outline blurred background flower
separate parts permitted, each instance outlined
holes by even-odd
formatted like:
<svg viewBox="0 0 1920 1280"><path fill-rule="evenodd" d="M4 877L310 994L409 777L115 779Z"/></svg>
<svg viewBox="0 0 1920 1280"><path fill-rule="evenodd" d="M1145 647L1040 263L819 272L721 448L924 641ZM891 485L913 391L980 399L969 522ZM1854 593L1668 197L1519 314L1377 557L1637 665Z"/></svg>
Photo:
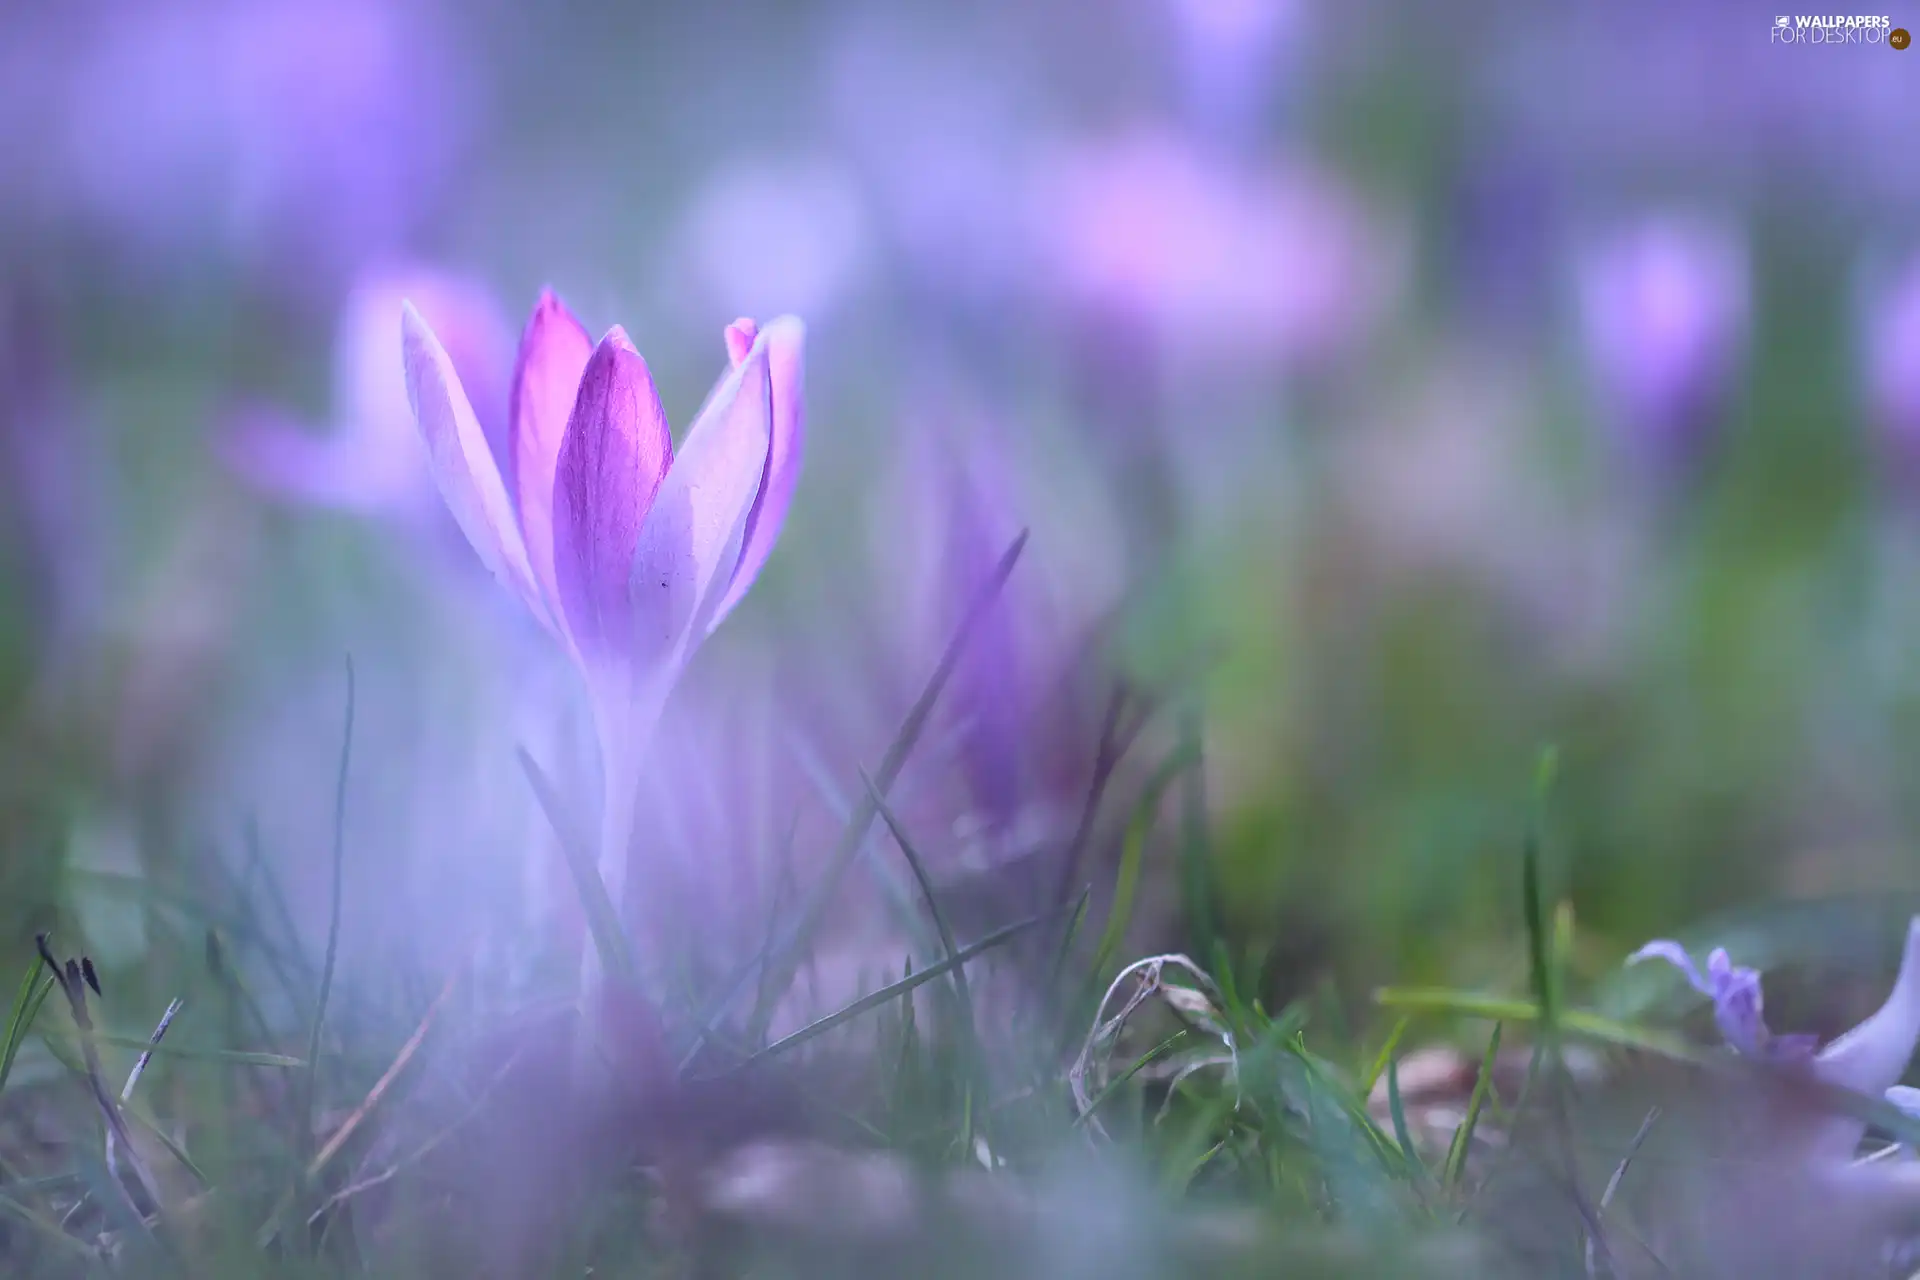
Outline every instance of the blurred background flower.
<svg viewBox="0 0 1920 1280"><path fill-rule="evenodd" d="M1865 291L1868 300L1861 317L1860 345L1863 394L1879 455L1902 488L1910 488L1920 476L1920 252L1901 261L1896 260L1887 274L1874 277Z"/></svg>
<svg viewBox="0 0 1920 1280"><path fill-rule="evenodd" d="M1584 353L1616 451L1634 465L1652 472L1687 471L1697 465L1724 417L1745 356L1750 305L1746 249L1736 235L1699 218L1653 216L1603 236L1583 252L1578 271L1579 316Z"/></svg>
<svg viewBox="0 0 1920 1280"><path fill-rule="evenodd" d="M198 0L158 7L113 0L93 0L61 15L23 10L8 20L0 145L11 180L0 206L11 221L79 237L114 270L161 287L191 288L211 272L298 297L325 293L360 261L402 248L428 224L470 135L479 69L459 56L459 31L430 0L352 0L324 7L301 0Z"/></svg>
<svg viewBox="0 0 1920 1280"><path fill-rule="evenodd" d="M1031 195L1036 241L1050 269L1041 279L1068 305L1111 314L1185 349L1204 349L1222 365L1242 359L1283 366L1338 354L1381 318L1397 281L1398 258L1364 206L1336 181L1304 164L1256 170L1217 166L1176 133L1144 130L1125 136L1082 143L1036 163L1037 184Z"/></svg>
<svg viewBox="0 0 1920 1280"><path fill-rule="evenodd" d="M416 519L441 505L413 414L397 350L401 305L410 301L435 328L459 371L496 462L507 473L506 407L516 339L505 314L482 285L423 267L374 268L360 275L342 308L333 344L332 427L317 430L265 407L247 410L221 445L234 471L265 496L292 503L361 514L384 514Z"/></svg>
<svg viewBox="0 0 1920 1280"><path fill-rule="evenodd" d="M785 157L776 159L738 160L722 166L692 195L678 233L666 239L662 251L669 262L681 268L666 275L672 305L686 307L697 301L703 313L717 310L748 316L805 315L811 324L825 323L871 275L874 257L869 214L859 189L844 168L825 158Z"/></svg>

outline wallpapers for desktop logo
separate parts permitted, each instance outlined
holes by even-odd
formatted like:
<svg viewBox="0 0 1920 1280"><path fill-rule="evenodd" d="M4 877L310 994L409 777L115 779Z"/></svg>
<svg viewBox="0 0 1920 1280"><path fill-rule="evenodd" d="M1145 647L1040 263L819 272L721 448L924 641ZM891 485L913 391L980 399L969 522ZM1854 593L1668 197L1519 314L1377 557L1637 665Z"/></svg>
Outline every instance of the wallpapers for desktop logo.
<svg viewBox="0 0 1920 1280"><path fill-rule="evenodd" d="M1896 49L1906 49L1910 43L1910 36L1904 28L1896 28L1887 15L1782 15L1776 16L1770 35L1770 43L1801 45L1887 45Z"/></svg>

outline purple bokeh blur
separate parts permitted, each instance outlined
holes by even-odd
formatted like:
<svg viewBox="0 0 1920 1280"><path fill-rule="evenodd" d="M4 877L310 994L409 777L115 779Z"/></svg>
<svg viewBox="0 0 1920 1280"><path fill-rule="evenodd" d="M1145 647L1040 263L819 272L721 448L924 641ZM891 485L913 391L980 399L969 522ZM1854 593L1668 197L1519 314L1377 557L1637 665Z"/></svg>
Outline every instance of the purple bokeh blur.
<svg viewBox="0 0 1920 1280"><path fill-rule="evenodd" d="M1821 805L1782 780L1877 775L1852 756L1803 769L1794 744L1891 742L1890 699L1823 655L1861 622L1850 588L1883 528L1842 518L1878 489L1890 512L1920 506L1920 170L1904 160L1920 104L1919 53L1776 42L1766 16L1711 0L1576 9L1479 0L1438 15L1376 0L1119 0L1108 8L731 0L688 13L583 0L556 10L443 0L86 0L0 16L0 494L0 686L23 691L5 745L89 799L91 827L58 800L32 820L154 856L254 809L300 885L319 875L344 651L366 672L353 856L398 870L388 926L453 948L490 893L563 915L567 885L513 752L529 745L591 831L596 742L556 642L502 600L465 545L428 468L400 354L400 303L410 300L446 348L503 478L515 337L548 286L600 333L619 320L683 431L742 316L806 319L807 466L777 547L673 698L637 841L662 880L654 919L698 928L704 901L728 947L749 947L784 875L813 876L998 556L1026 529L1022 562L980 625L900 782L900 809L942 877L1061 847L1077 820L1110 692L1176 688L1206 710L1207 791L1237 906L1262 929L1303 874L1354 869L1328 912L1382 909L1417 951L1431 899L1486 889L1516 770L1540 740L1578 739L1592 789L1569 802L1593 828L1612 910L1720 893L1731 877L1669 875L1664 841L1767 858L1841 809L1902 848L1898 798ZM420 907L442 880L467 894L445 919Z"/></svg>

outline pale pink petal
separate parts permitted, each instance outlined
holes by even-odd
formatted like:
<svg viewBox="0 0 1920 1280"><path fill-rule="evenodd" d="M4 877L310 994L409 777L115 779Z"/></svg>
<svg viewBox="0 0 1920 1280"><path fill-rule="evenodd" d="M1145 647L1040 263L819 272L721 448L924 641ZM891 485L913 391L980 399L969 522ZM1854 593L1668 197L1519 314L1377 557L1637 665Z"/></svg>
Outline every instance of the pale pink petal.
<svg viewBox="0 0 1920 1280"><path fill-rule="evenodd" d="M557 596L570 632L582 656L597 668L629 662L631 614L627 583L641 529L672 460L670 432L646 364L617 326L606 335L588 361L558 455L553 493L553 551Z"/></svg>
<svg viewBox="0 0 1920 1280"><path fill-rule="evenodd" d="M752 347L758 333L757 322L751 318L741 318L729 325L725 331L724 337L731 365L738 366L745 359Z"/></svg>
<svg viewBox="0 0 1920 1280"><path fill-rule="evenodd" d="M721 381L689 433L642 528L629 582L637 662L671 667L686 659L706 634L740 556L748 516L761 485L769 453L773 411L766 340L763 336L740 366Z"/></svg>
<svg viewBox="0 0 1920 1280"><path fill-rule="evenodd" d="M596 348L587 331L552 291L544 289L521 338L514 370L510 404L509 434L513 492L533 571L556 615L560 609L554 559L554 489L559 455L581 387L582 377Z"/></svg>
<svg viewBox="0 0 1920 1280"><path fill-rule="evenodd" d="M444 348L411 304L402 304L403 360L414 418L425 441L433 474L449 510L488 570L516 591L543 625L553 625L535 584L512 506L481 427Z"/></svg>
<svg viewBox="0 0 1920 1280"><path fill-rule="evenodd" d="M771 438L765 474L746 523L741 556L709 625L716 628L750 590L778 540L799 479L804 447L804 323L794 316L782 316L757 332L757 341L765 343L771 386Z"/></svg>

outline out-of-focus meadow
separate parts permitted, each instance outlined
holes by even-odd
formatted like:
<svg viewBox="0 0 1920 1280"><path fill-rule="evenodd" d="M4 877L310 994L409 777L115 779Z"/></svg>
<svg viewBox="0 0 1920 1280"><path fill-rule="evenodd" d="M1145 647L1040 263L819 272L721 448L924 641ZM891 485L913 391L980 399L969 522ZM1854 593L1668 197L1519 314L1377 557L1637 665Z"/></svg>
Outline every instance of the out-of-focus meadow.
<svg viewBox="0 0 1920 1280"><path fill-rule="evenodd" d="M32 961L35 932L92 959L129 1032L202 974L206 929L241 951L258 920L284 922L315 962L326 942L349 658L355 722L345 789L335 1027L419 1007L448 973L477 963L493 1000L539 989L544 938L579 927L577 899L516 751L532 755L581 814L599 802L584 696L569 664L464 545L425 466L399 363L402 299L504 381L521 324L550 285L596 334L624 324L681 432L728 357L721 332L737 316L806 320L806 464L784 532L753 593L699 654L670 703L641 800L629 926L696 987L741 959L807 888L971 599L1021 529L1030 536L892 794L930 875L969 903L956 931L983 935L1088 879L1102 903L1140 795L1179 771L1149 831L1127 951L1211 950L1270 1011L1310 996L1356 1044L1391 1025L1368 997L1382 983L1513 986L1526 974L1517 869L1542 750L1557 752L1544 865L1579 922L1574 970L1597 981L1638 943L1720 917L1748 928L1748 961L1880 983L1920 870L1920 165L1920 54L1867 44L1780 43L1765 16L1728 3L1403 6L1260 0L505 5L424 0L85 0L6 9L0 42L0 976ZM881 902L905 883L855 869L827 929L848 964L899 977ZM1102 741L1140 716L1104 819L1075 839ZM1837 1032L1858 1008L1807 999L1797 1025ZM1813 929L1766 923L1805 899L1831 900Z"/></svg>

